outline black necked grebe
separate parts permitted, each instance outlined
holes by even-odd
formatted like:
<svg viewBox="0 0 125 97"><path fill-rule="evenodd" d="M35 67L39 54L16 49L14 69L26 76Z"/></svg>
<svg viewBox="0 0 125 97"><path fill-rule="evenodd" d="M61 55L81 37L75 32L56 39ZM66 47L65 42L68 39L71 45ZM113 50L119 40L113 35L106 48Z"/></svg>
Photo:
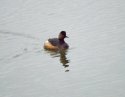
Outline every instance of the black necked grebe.
<svg viewBox="0 0 125 97"><path fill-rule="evenodd" d="M44 48L50 50L65 50L69 48L69 46L64 40L64 39L69 37L66 36L66 32L65 31L61 31L59 34L58 38L51 38L46 41L45 40L44 47Z"/></svg>

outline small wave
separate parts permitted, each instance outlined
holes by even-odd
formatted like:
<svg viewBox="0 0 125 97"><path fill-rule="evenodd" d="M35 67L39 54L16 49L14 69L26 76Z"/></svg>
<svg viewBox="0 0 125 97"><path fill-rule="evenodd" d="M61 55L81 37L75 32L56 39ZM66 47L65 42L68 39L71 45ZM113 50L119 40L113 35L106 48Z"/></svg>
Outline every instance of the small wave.
<svg viewBox="0 0 125 97"><path fill-rule="evenodd" d="M22 56L21 55L23 54L17 54L12 57L15 58Z"/></svg>
<svg viewBox="0 0 125 97"><path fill-rule="evenodd" d="M27 38L31 39L38 40L38 38L28 35L30 34L25 34L13 32L6 32L0 31L0 34L7 34L17 36Z"/></svg>

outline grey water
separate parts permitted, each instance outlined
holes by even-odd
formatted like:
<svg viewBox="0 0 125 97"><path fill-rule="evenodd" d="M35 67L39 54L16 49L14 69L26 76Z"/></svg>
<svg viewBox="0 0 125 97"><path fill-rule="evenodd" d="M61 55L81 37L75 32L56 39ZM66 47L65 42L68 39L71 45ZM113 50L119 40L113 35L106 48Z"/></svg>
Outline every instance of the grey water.
<svg viewBox="0 0 125 97"><path fill-rule="evenodd" d="M125 86L125 0L0 0L0 97L125 97L125 92L124 94ZM70 48L66 51L59 51L55 52L47 51L43 49L43 44L48 38L57 37L61 30L65 30L67 32L67 36L70 36L65 41L69 44Z"/></svg>

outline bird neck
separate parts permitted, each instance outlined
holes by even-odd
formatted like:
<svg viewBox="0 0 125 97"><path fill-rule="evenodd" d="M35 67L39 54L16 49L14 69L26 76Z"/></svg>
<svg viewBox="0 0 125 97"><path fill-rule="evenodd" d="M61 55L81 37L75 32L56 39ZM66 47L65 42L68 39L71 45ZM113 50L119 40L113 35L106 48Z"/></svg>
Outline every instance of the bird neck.
<svg viewBox="0 0 125 97"><path fill-rule="evenodd" d="M65 43L64 39L59 39L60 44L61 43Z"/></svg>

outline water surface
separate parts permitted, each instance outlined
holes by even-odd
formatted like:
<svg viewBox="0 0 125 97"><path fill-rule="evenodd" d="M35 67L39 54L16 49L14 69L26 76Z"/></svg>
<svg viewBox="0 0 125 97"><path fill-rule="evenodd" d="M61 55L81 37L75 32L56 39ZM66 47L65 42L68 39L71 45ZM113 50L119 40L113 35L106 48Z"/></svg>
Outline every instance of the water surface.
<svg viewBox="0 0 125 97"><path fill-rule="evenodd" d="M17 0L1 0L0 3L0 68L0 97L125 97L125 92L124 94L125 86L125 60L124 62L125 56L125 18L125 1L123 0L82 0ZM49 38L56 37L61 30L66 30L69 37L66 41L70 47L68 51L64 52L59 51L55 52L46 51L43 48L44 41Z"/></svg>

